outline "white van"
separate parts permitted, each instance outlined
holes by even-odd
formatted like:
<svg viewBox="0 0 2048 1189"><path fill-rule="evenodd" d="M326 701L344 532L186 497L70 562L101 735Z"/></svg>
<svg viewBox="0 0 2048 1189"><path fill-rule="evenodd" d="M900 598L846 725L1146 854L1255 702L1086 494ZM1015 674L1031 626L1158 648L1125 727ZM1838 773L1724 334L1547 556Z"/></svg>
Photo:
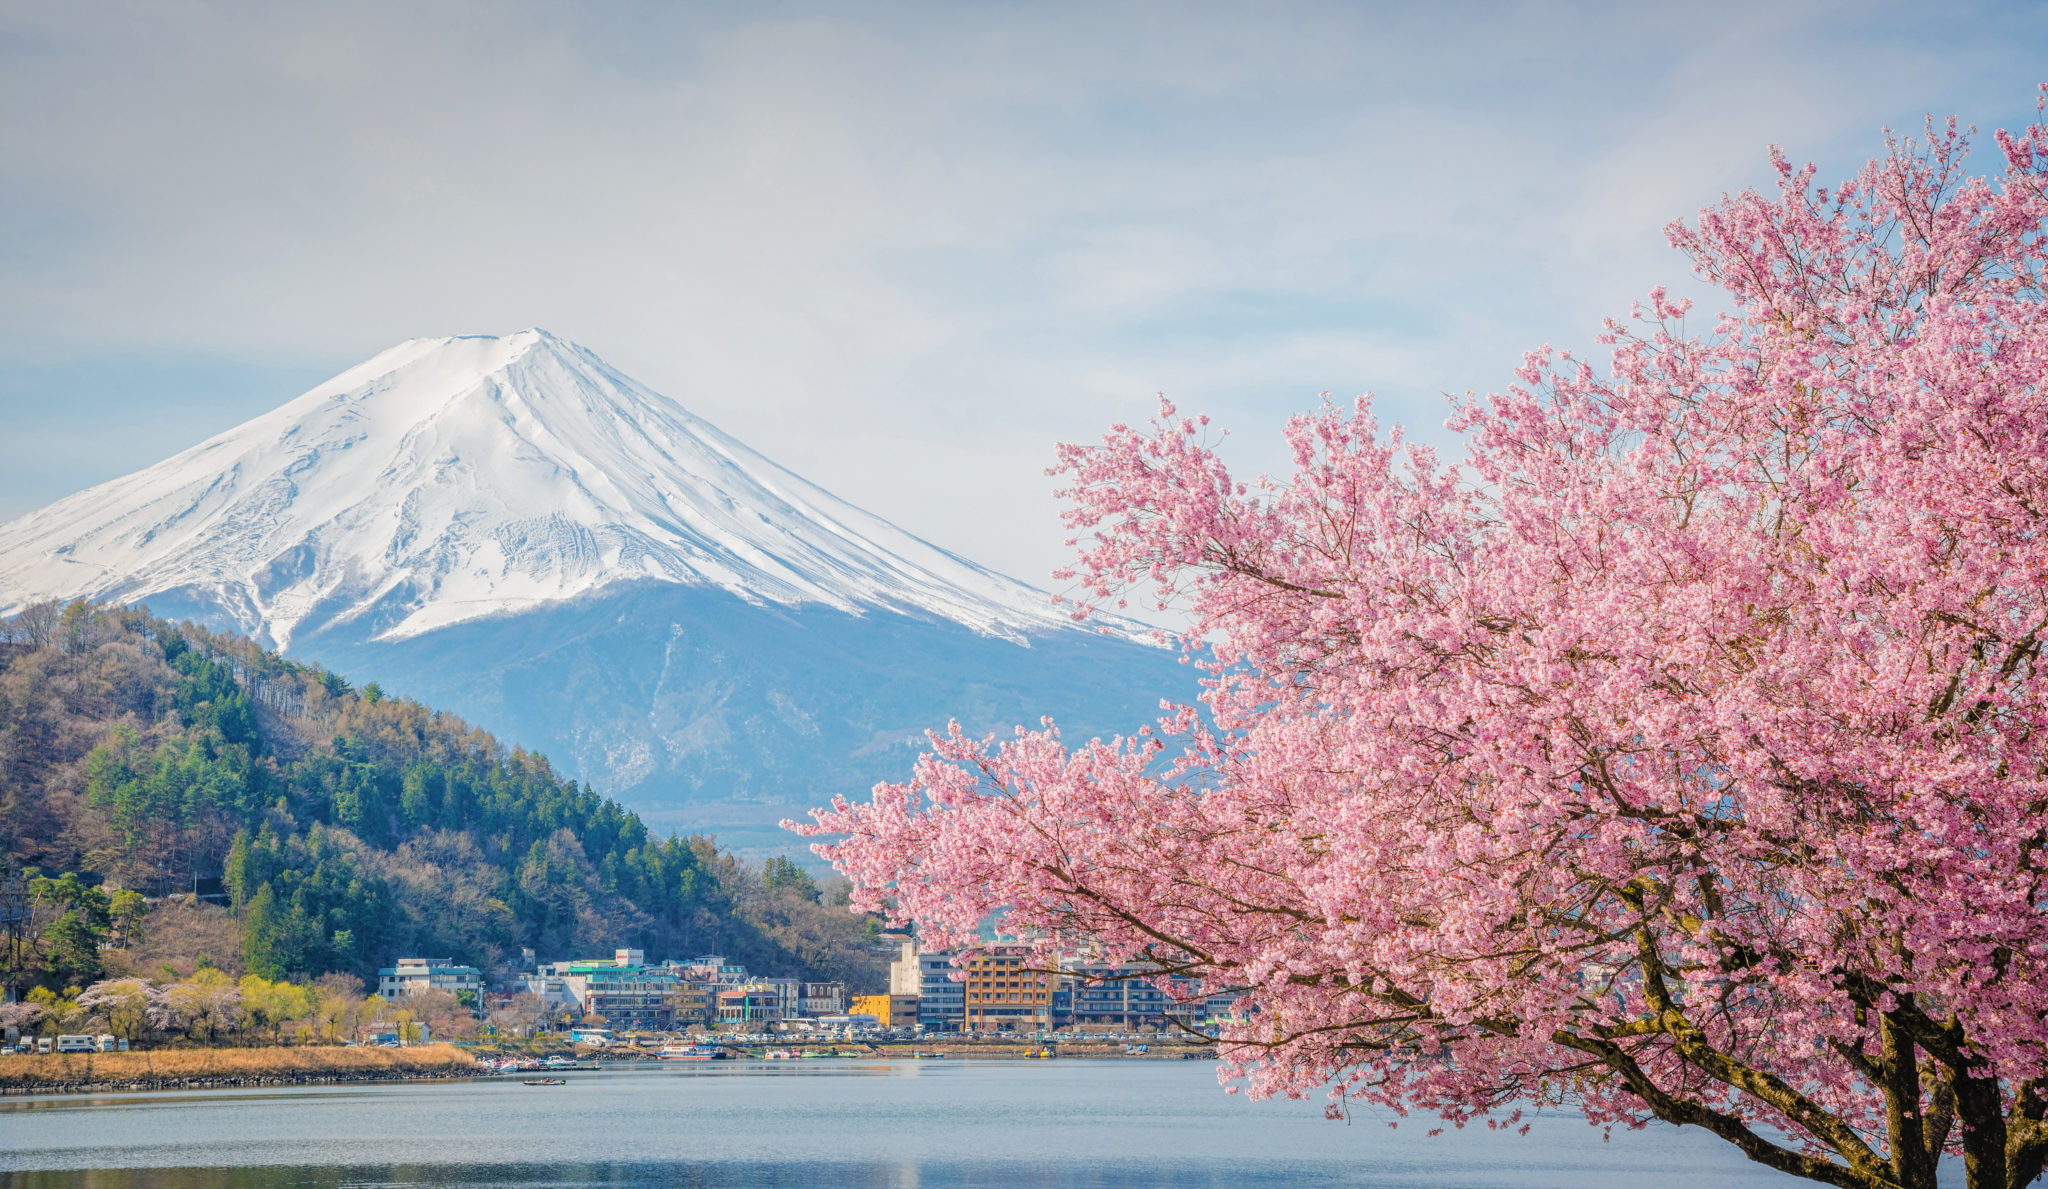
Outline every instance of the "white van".
<svg viewBox="0 0 2048 1189"><path fill-rule="evenodd" d="M46 1055L52 1053L52 1040L48 1037L39 1037L36 1041L36 1050L38 1054Z"/></svg>
<svg viewBox="0 0 2048 1189"><path fill-rule="evenodd" d="M101 1053L111 1053L116 1051L117 1038L111 1034L101 1034L96 1039L96 1050Z"/></svg>
<svg viewBox="0 0 2048 1189"><path fill-rule="evenodd" d="M97 1042L95 1036L85 1035L59 1035L56 1042L56 1053L88 1053L97 1051Z"/></svg>

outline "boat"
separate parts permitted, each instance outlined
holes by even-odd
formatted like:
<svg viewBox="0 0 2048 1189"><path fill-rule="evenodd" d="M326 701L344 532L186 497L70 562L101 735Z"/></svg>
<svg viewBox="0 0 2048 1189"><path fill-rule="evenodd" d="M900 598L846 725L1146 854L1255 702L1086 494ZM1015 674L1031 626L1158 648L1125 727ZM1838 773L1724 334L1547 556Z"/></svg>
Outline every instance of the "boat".
<svg viewBox="0 0 2048 1189"><path fill-rule="evenodd" d="M718 1046L671 1041L663 1046L657 1054L658 1059L673 1061L708 1061L728 1058L729 1054Z"/></svg>
<svg viewBox="0 0 2048 1189"><path fill-rule="evenodd" d="M559 1086L567 1084L565 1079L548 1077L549 1078L534 1078L522 1079L522 1084L528 1086Z"/></svg>

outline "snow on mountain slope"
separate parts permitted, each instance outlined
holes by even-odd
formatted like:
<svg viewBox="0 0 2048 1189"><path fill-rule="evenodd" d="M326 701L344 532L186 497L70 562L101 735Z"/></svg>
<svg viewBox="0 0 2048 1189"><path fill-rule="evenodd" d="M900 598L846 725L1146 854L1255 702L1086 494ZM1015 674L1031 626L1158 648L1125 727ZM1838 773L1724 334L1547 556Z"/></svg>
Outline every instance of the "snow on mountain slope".
<svg viewBox="0 0 2048 1189"><path fill-rule="evenodd" d="M0 527L0 615L41 597L88 597L210 605L235 626L284 647L296 632L348 623L386 641L586 595L618 583L653 581L720 588L751 602L926 614L1021 642L1026 633L1073 625L1045 594L945 552L805 482L579 347L538 329L512 335L417 339L395 346L276 409L148 468L79 493Z"/></svg>

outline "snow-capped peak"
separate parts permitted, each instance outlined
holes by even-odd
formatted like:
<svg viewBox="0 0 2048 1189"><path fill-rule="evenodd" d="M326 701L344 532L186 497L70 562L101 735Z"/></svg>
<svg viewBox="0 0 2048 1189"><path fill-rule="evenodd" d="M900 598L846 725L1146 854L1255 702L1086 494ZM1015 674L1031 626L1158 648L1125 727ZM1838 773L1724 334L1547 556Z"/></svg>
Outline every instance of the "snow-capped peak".
<svg viewBox="0 0 2048 1189"><path fill-rule="evenodd" d="M1070 623L1045 594L950 554L807 483L576 345L534 328L513 335L414 339L391 348L268 413L160 462L0 526L0 615L41 597L80 597L210 603L238 627L284 646L298 630L368 617L382 638L402 638L478 617L514 612L636 580L715 586L756 602L934 615L1006 638Z"/></svg>

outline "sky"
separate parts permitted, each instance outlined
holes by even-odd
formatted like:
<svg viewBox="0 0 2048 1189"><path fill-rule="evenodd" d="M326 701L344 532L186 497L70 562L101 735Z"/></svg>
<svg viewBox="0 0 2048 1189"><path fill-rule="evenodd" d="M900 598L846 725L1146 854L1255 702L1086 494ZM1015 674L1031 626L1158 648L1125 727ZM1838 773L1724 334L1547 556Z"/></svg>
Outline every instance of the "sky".
<svg viewBox="0 0 2048 1189"><path fill-rule="evenodd" d="M36 3L0 0L0 521L145 465L270 408L401 339L541 327L575 340L804 476L936 543L1040 585L1067 556L1046 469L1055 445L1149 416L1160 394L1229 428L1227 458L1250 472L1281 467L1280 426L1321 399L1374 392L1383 418L1450 449L1444 393L1501 389L1523 352L1542 343L1579 347L1656 283L1696 292L1661 229L1732 190L1769 184L1768 144L1841 177L1930 113L1954 116L1988 131L2028 121L2048 66L2048 8L1957 3L1515 5L719 4Z"/></svg>

